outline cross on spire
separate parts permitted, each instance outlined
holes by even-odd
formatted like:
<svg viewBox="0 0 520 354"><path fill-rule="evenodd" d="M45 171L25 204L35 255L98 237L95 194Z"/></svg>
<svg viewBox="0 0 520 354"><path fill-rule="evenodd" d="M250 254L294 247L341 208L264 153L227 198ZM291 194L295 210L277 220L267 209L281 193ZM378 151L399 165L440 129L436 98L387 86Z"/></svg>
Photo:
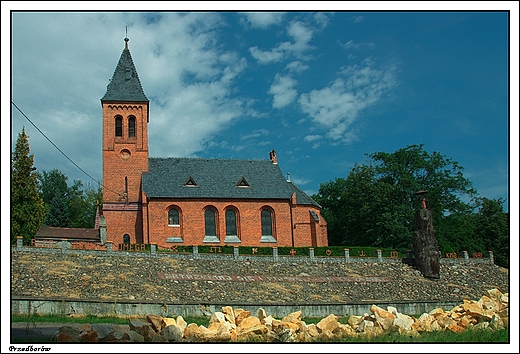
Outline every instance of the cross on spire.
<svg viewBox="0 0 520 354"><path fill-rule="evenodd" d="M128 41L129 41L127 33L127 26L125 26L125 40L124 38L125 44L125 49L128 50Z"/></svg>

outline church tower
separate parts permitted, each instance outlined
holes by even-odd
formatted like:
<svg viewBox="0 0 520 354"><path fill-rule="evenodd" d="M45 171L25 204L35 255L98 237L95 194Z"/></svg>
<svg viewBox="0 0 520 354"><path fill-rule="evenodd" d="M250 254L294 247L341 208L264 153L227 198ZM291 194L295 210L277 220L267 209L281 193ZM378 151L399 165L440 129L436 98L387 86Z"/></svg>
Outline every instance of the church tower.
<svg viewBox="0 0 520 354"><path fill-rule="evenodd" d="M141 177L143 172L148 172L148 139L149 101L142 88L140 80L128 47L129 38L124 38L125 46L105 94L101 99L103 122L102 154L103 158L103 214L106 219L107 241L111 241L115 244L130 243L143 243L143 208L141 194Z"/></svg>

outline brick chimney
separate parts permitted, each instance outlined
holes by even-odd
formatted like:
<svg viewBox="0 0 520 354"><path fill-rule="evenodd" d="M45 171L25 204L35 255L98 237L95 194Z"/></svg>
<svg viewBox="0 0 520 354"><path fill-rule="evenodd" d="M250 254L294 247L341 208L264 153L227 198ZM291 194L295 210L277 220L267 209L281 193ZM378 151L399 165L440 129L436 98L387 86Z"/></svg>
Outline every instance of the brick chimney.
<svg viewBox="0 0 520 354"><path fill-rule="evenodd" d="M275 150L273 150L275 149L271 150L269 154L270 160L273 164L277 164L277 158Z"/></svg>

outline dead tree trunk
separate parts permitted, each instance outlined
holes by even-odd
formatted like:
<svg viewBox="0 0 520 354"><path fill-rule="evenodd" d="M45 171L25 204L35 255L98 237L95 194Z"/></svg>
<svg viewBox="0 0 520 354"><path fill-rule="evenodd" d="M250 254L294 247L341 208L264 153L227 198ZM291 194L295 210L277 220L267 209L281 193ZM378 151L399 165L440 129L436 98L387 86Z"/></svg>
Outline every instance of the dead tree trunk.
<svg viewBox="0 0 520 354"><path fill-rule="evenodd" d="M414 265L427 278L438 279L440 278L439 269L440 271L439 260L440 256L438 248L438 244L434 234L432 218L432 210L425 208L415 211L415 239L412 248L414 255Z"/></svg>

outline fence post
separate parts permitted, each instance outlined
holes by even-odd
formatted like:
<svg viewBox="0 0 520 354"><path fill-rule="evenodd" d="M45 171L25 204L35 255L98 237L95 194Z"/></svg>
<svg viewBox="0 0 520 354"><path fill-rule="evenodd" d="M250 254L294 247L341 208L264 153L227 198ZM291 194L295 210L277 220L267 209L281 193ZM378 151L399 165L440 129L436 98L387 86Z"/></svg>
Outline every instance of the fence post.
<svg viewBox="0 0 520 354"><path fill-rule="evenodd" d="M311 261L314 261L315 260L314 249L315 248L309 248L309 256Z"/></svg>
<svg viewBox="0 0 520 354"><path fill-rule="evenodd" d="M382 262L383 261L382 258L382 250L377 250L377 260L378 262Z"/></svg>
<svg viewBox="0 0 520 354"><path fill-rule="evenodd" d="M238 246L234 246L233 254L234 260L238 260L239 256L239 248Z"/></svg>
<svg viewBox="0 0 520 354"><path fill-rule="evenodd" d="M193 246L193 252L194 258L198 259L199 258L198 251L198 246Z"/></svg>
<svg viewBox="0 0 520 354"><path fill-rule="evenodd" d="M347 248L344 249L344 254L345 262L349 262L350 260L349 249Z"/></svg>
<svg viewBox="0 0 520 354"><path fill-rule="evenodd" d="M16 245L16 246L18 249L22 249L23 247L23 236L17 236Z"/></svg>
<svg viewBox="0 0 520 354"><path fill-rule="evenodd" d="M494 256L493 251L488 251L489 255L490 262L493 263L494 263Z"/></svg>
<svg viewBox="0 0 520 354"><path fill-rule="evenodd" d="M113 251L113 243L112 241L108 241L106 242L107 246L107 251L108 253L112 253Z"/></svg>
<svg viewBox="0 0 520 354"><path fill-rule="evenodd" d="M273 259L274 261L278 261L278 250L276 246L272 248L273 255Z"/></svg>

